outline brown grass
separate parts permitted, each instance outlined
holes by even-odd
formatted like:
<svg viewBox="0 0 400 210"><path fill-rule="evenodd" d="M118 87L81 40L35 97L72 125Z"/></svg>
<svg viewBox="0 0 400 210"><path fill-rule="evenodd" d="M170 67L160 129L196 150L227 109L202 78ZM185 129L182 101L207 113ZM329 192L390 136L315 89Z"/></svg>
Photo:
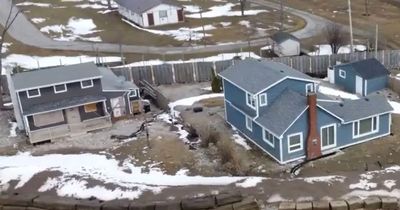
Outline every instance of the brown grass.
<svg viewBox="0 0 400 210"><path fill-rule="evenodd" d="M208 99L204 99L198 102L201 104L206 107L210 108L211 107L223 107L224 105L224 99L222 98L212 98Z"/></svg>

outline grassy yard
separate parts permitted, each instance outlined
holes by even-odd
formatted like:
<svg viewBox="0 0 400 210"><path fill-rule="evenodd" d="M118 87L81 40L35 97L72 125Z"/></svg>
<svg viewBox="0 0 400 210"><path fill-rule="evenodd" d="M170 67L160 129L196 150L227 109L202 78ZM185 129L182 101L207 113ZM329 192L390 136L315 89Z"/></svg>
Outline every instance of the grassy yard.
<svg viewBox="0 0 400 210"><path fill-rule="evenodd" d="M99 31L87 36L100 36L103 42L160 46L179 46L191 44L178 41L169 36L163 36L154 34L137 29L121 21L121 16L116 12L104 14L97 13L106 9L78 8L75 5L89 4L93 4L85 1L79 2L64 2L60 0L32 0L31 2L49 3L53 5L52 10L46 7L30 6L21 6L24 10L24 14L29 18L45 18L45 22L35 23L38 28L53 25L67 25L70 18L73 17L87 19L93 19L94 23ZM221 17L197 19L187 17L184 23L152 28L158 30L175 30L182 27L195 28L203 25L213 25L216 29L205 32L213 36L207 38L207 43L211 44L223 42L230 42L264 37L274 33L279 25L279 12L270 8L261 7L253 4L248 4L247 9L267 10L268 12L259 13L258 15L241 17ZM287 30L294 30L304 27L305 24L303 20L287 14L285 25ZM200 6L204 8L209 8L213 6L226 4L221 2L198 0L192 0L192 2L181 2L185 5L188 4ZM231 22L230 26L223 26L220 22ZM249 21L249 26L238 23L241 21ZM240 10L238 6L234 6L231 10ZM234 0L229 0L228 2L238 3ZM24 2L21 0L16 0L17 3ZM51 36L56 34L50 33Z"/></svg>
<svg viewBox="0 0 400 210"><path fill-rule="evenodd" d="M373 37L375 33L375 25L379 24L379 30L380 46L385 49L389 48L396 49L400 47L400 29L399 25L400 11L400 4L399 4L392 0L369 0L369 12L370 16L365 16L365 0L351 0L352 4L353 26L369 32ZM337 22L348 25L347 0L334 1L318 0L286 0L285 2L288 6L307 11ZM364 41L365 43L369 36L363 36Z"/></svg>

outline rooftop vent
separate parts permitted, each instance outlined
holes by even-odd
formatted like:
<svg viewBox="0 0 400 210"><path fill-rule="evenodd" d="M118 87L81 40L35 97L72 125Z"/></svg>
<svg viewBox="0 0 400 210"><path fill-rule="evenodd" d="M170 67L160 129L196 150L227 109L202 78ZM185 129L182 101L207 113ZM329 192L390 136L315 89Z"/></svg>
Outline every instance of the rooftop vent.
<svg viewBox="0 0 400 210"><path fill-rule="evenodd" d="M342 107L345 105L342 103L340 103L339 106Z"/></svg>
<svg viewBox="0 0 400 210"><path fill-rule="evenodd" d="M284 71L282 70L279 71L282 73L284 73Z"/></svg>
<svg viewBox="0 0 400 210"><path fill-rule="evenodd" d="M369 101L369 98L364 98L365 101Z"/></svg>

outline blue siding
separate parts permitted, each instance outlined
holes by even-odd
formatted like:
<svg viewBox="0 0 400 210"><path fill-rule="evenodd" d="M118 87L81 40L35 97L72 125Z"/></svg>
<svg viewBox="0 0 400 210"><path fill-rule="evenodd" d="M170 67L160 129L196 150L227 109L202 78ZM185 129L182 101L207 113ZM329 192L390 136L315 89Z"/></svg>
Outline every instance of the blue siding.
<svg viewBox="0 0 400 210"><path fill-rule="evenodd" d="M355 93L356 92L355 85L355 76L356 76L353 70L352 72L348 67L343 66L345 67L336 67L334 68L335 76L335 84L336 84L344 88L344 90L351 93ZM346 77L345 79L339 76L339 71L340 69L344 70L346 73Z"/></svg>
<svg viewBox="0 0 400 210"><path fill-rule="evenodd" d="M383 89L387 87L388 83L388 76L384 75L386 76L376 77L378 78L369 79L367 82L367 94L369 94Z"/></svg>
<svg viewBox="0 0 400 210"><path fill-rule="evenodd" d="M226 105L227 122L238 129L240 132L249 138L256 144L261 147L274 157L279 160L280 158L280 146L279 141L277 138L275 141L274 148L263 140L263 133L262 135L263 130L259 125L253 122L252 129L253 127L252 131L250 131L246 128L245 115L239 111L234 107L233 107L227 100Z"/></svg>
<svg viewBox="0 0 400 210"><path fill-rule="evenodd" d="M223 79L223 83L225 99L229 101L235 106L239 108L243 111L250 116L255 116L256 114L256 110L252 109L251 107L247 106L246 101L246 92L236 86L228 81L224 80Z"/></svg>
<svg viewBox="0 0 400 210"><path fill-rule="evenodd" d="M318 128L318 132L320 132L320 128L326 125L336 123L336 147L346 147L344 146L355 144L362 141L387 134L390 132L389 124L390 114L386 114L379 116L379 128L378 132L373 134L355 139L353 139L353 123L341 124L339 120L322 110L318 108L318 118L317 122ZM287 161L305 156L306 146L306 141L308 134L308 111L306 111L288 130L283 136L282 145L282 149L283 161ZM302 132L303 134L303 150L292 153L288 153L288 135L292 134ZM328 150L334 149L333 147Z"/></svg>

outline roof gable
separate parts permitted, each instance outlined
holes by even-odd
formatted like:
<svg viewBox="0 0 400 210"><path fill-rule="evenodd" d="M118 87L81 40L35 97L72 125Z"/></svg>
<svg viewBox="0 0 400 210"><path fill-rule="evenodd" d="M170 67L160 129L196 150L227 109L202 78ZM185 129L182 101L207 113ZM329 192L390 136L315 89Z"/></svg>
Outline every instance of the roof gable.
<svg viewBox="0 0 400 210"><path fill-rule="evenodd" d="M277 43L279 43L279 44L287 40L293 40L299 42L300 40L298 38L291 34L286 32L278 32L274 34L271 38L271 39Z"/></svg>
<svg viewBox="0 0 400 210"><path fill-rule="evenodd" d="M346 64L343 64L337 65L337 68L343 69L348 71L349 70L353 71L357 74L366 79L370 79L387 75L390 73L386 68L385 66L380 63L377 59L373 58L369 59L368 59L355 62Z"/></svg>
<svg viewBox="0 0 400 210"><path fill-rule="evenodd" d="M102 76L101 80L102 88L105 91L126 91L135 89L139 88L131 82L125 80L125 78L121 76L121 77L116 76L110 69L103 67L102 68L98 68Z"/></svg>
<svg viewBox="0 0 400 210"><path fill-rule="evenodd" d="M19 73L12 75L13 84L16 91L49 86L66 83L72 81L79 81L91 78L101 78L100 72L95 64L91 62L92 63L86 63L64 66L54 67L27 71Z"/></svg>
<svg viewBox="0 0 400 210"><path fill-rule="evenodd" d="M182 6L175 1L171 0L116 0L117 4L118 4L136 13L141 14L159 5L164 4L165 4L178 7L181 8Z"/></svg>
<svg viewBox="0 0 400 210"><path fill-rule="evenodd" d="M240 87L246 91L253 94L257 94L268 89L282 81L288 78L301 80L308 81L314 81L311 77L298 71L291 68L281 63L270 61L264 60L260 61L253 59L247 59L235 62L235 64L230 67L219 74L223 78Z"/></svg>

